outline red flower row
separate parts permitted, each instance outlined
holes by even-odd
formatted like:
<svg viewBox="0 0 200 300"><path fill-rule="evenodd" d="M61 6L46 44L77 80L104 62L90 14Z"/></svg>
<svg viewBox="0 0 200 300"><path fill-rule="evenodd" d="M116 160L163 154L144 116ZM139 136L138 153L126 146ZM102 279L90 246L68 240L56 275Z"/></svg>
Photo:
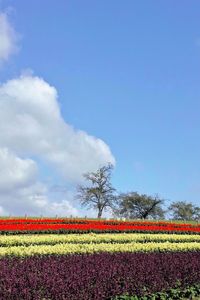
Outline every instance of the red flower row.
<svg viewBox="0 0 200 300"><path fill-rule="evenodd" d="M111 231L155 231L159 231L167 232L165 231L180 232L191 232L198 233L200 232L200 228L198 227L193 227L193 228L185 226L178 227L174 227L172 224L168 226L157 226L151 225L153 226L137 225L115 225L95 224L91 223L89 224L20 224L0 225L0 231L36 231L59 230L63 230L72 231L76 230L83 231L93 230L104 231L108 230Z"/></svg>
<svg viewBox="0 0 200 300"><path fill-rule="evenodd" d="M34 219L28 218L20 219L14 218L12 219L0 219L0 227L6 225L10 225L12 224L16 226L20 225L37 224L45 225L50 226L50 224L81 224L86 225L88 224L89 226L94 225L98 225L102 226L103 225L124 226L141 226L150 227L155 226L160 228L160 226L167 228L169 227L178 228L192 228L192 229L196 228L200 228L200 224L198 225L189 224L185 223L173 223L168 221L164 222L158 221L129 221L107 220L100 220L78 219L67 219L62 218L56 219Z"/></svg>

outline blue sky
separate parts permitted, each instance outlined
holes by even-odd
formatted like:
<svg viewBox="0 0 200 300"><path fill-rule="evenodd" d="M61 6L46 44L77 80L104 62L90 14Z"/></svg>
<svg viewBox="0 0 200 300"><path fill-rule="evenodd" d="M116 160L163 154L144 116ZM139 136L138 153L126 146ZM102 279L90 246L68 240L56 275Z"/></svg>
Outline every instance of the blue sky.
<svg viewBox="0 0 200 300"><path fill-rule="evenodd" d="M161 197L172 201L185 200L200 205L200 129L200 19L199 15L200 7L199 1L142 1L90 0L80 1L74 0L44 1L6 0L0 2L0 10L7 13L9 21L18 35L18 51L0 68L0 79L2 83L17 77L25 70L31 69L34 76L41 77L57 90L60 109L63 119L75 128L104 141L109 147L116 161L116 165L113 176L113 184L120 192L133 191L153 195L157 192ZM34 158L40 169L39 176L42 181L49 176L50 167L38 158ZM66 180L51 170L52 180L64 184Z"/></svg>

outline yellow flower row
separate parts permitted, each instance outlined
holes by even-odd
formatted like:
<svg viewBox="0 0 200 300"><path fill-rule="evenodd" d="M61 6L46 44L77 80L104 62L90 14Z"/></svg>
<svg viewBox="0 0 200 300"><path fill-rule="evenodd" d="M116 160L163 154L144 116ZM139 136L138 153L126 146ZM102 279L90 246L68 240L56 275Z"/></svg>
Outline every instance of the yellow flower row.
<svg viewBox="0 0 200 300"><path fill-rule="evenodd" d="M130 242L131 243L123 244L116 243L114 244L103 243L95 244L68 244L44 245L17 246L5 247L0 247L0 256L8 256L12 255L25 257L24 256L40 255L55 254L59 255L64 254L87 253L104 252L148 252L159 251L163 252L168 251L200 251L200 242L196 242L174 243L169 242L157 243L152 242L143 244L144 243Z"/></svg>
<svg viewBox="0 0 200 300"><path fill-rule="evenodd" d="M133 242L143 243L146 242L163 242L167 241L172 242L200 242L200 235L168 234L155 234L125 233L116 234L118 233L111 234L109 233L98 234L92 233L87 234L69 234L65 235L61 234L55 235L56 234L30 235L0 235L0 246L5 246L38 245L45 244L54 245L60 243L92 243L124 243L122 244Z"/></svg>

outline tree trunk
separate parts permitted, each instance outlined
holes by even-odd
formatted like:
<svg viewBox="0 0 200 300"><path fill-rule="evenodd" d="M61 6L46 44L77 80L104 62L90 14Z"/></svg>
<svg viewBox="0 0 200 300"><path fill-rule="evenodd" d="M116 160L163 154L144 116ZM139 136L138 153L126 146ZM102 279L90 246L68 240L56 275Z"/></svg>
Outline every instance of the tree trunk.
<svg viewBox="0 0 200 300"><path fill-rule="evenodd" d="M102 215L102 209L99 209L97 218L100 219Z"/></svg>

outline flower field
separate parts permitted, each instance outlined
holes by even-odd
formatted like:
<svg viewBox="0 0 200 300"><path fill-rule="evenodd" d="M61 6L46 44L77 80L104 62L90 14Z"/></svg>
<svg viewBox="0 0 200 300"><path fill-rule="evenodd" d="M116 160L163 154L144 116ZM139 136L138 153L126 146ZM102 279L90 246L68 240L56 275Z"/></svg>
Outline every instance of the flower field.
<svg viewBox="0 0 200 300"><path fill-rule="evenodd" d="M112 220L60 219L33 219L27 218L17 219L0 219L0 299L55 300L78 300L151 299L189 299L193 296L200 296L200 226L196 224L189 224L166 222L156 222L136 221L128 222Z"/></svg>
<svg viewBox="0 0 200 300"><path fill-rule="evenodd" d="M157 232L166 233L164 232L173 233L200 233L200 224L187 224L167 222L142 222L140 221L128 222L112 220L103 220L101 221L81 219L75 220L77 219L0 219L0 233L5 234L14 233L45 233L73 233L80 232L78 233L91 232L147 232L152 233Z"/></svg>

